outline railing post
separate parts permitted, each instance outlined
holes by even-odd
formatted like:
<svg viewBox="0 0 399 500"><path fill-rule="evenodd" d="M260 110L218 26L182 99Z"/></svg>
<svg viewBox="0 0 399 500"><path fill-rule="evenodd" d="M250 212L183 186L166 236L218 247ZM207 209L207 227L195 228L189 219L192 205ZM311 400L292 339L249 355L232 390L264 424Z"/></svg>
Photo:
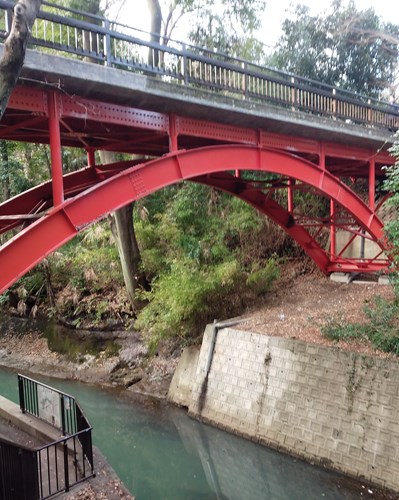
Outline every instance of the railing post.
<svg viewBox="0 0 399 500"><path fill-rule="evenodd" d="M65 488L65 492L69 492L69 473L68 454L68 450L67 441L65 438L63 445L63 449L64 467L64 472Z"/></svg>
<svg viewBox="0 0 399 500"><path fill-rule="evenodd" d="M186 50L186 44L184 44L182 45L183 57L183 76L184 84L187 85L188 85L189 81L188 66L188 62Z"/></svg>
<svg viewBox="0 0 399 500"><path fill-rule="evenodd" d="M332 115L335 119L336 118L337 112L337 103L336 94L336 90L335 87L332 91L333 96L332 105Z"/></svg>
<svg viewBox="0 0 399 500"><path fill-rule="evenodd" d="M372 116L371 101L372 100L368 99L367 104L368 108L367 119L369 125L372 125Z"/></svg>
<svg viewBox="0 0 399 500"><path fill-rule="evenodd" d="M248 93L248 87L249 81L247 71L247 64L248 63L244 62L242 64L243 71L242 80L242 89L244 97L247 97Z"/></svg>
<svg viewBox="0 0 399 500"><path fill-rule="evenodd" d="M293 77L291 77L291 98L292 110L294 111L296 108L296 100L297 102L296 95L295 78Z"/></svg>
<svg viewBox="0 0 399 500"><path fill-rule="evenodd" d="M104 36L104 48L105 62L105 66L111 66L111 47L110 26L110 22L109 20L105 20L104 25L106 32Z"/></svg>
<svg viewBox="0 0 399 500"><path fill-rule="evenodd" d="M24 383L22 378L19 374L18 376L18 384L19 396L20 408L23 414L24 412L25 414L25 402L24 387Z"/></svg>
<svg viewBox="0 0 399 500"><path fill-rule="evenodd" d="M60 394L60 398L61 416L61 421L62 431L63 435L66 435L65 413L65 411L64 395Z"/></svg>

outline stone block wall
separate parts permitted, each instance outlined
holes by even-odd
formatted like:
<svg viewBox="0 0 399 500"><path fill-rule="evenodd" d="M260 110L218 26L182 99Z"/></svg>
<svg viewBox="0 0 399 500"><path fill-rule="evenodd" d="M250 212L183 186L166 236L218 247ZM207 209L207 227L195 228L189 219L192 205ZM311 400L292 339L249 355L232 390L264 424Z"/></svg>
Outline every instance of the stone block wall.
<svg viewBox="0 0 399 500"><path fill-rule="evenodd" d="M212 329L211 325L206 329L194 376L190 375L191 394L185 404L193 416L235 433L345 473L399 491L399 364L395 361L376 358L285 338L273 337L227 328L217 331L213 352ZM175 399L171 390L170 399Z"/></svg>

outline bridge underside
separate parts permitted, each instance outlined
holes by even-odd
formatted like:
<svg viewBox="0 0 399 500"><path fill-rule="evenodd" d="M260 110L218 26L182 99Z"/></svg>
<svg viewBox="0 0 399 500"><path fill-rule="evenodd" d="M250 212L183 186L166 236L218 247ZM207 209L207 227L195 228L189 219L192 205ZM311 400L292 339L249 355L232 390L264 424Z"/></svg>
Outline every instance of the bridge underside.
<svg viewBox="0 0 399 500"><path fill-rule="evenodd" d="M64 94L53 89L19 87L15 91L0 126L0 139L50 144L53 179L0 204L0 233L16 234L0 247L0 293L40 261L93 222L122 206L167 186L185 180L198 182L227 192L242 199L273 220L295 240L326 274L334 271L357 272L385 271L390 264L384 253L385 247L382 222L378 216L376 184L383 176L382 166L394 163L388 152L274 134L267 131L243 128L90 100ZM78 147L87 150L88 168L67 175L62 174L62 146ZM106 165L96 165L95 154L98 149L140 155L142 158ZM356 240L367 243L357 256L347 251ZM297 192L305 192L308 196L298 198ZM314 200L310 205L303 204L303 199Z"/></svg>

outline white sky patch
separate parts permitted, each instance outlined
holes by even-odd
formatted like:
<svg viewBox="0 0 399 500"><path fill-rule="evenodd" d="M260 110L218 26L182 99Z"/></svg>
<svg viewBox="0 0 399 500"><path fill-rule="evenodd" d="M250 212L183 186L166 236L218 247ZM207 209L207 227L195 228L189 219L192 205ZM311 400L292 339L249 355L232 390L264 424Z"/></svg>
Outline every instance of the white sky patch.
<svg viewBox="0 0 399 500"><path fill-rule="evenodd" d="M262 27L259 31L258 36L265 45L274 46L278 38L281 34L281 23L287 16L289 11L293 10L294 6L300 3L309 6L311 15L322 14L328 12L331 8L331 1L323 0L304 0L300 2L289 0L268 0L262 19ZM146 31L150 31L150 17L146 0L125 0L124 5L120 11L118 18L120 23ZM355 0L355 5L358 10L365 10L369 8L373 8L377 15L381 17L384 22L391 22L399 25L399 8L395 7L393 0L359 0ZM184 37L184 26L180 26L180 30L175 31L172 37L177 40ZM111 11L109 17L113 17L117 15L118 7L116 6ZM348 4L350 0L347 0L344 5Z"/></svg>
<svg viewBox="0 0 399 500"><path fill-rule="evenodd" d="M273 47L281 33L281 23L288 17L288 13L293 10L298 3L309 6L311 15L326 14L331 10L331 1L321 0L304 0L300 2L289 0L269 0L265 10L262 22L261 39L265 44ZM355 5L358 10L366 10L372 7L377 14L385 22L389 22L399 25L399 9L393 7L393 0L378 0L378 3L374 0L355 0ZM345 6L349 4L348 0L342 3Z"/></svg>

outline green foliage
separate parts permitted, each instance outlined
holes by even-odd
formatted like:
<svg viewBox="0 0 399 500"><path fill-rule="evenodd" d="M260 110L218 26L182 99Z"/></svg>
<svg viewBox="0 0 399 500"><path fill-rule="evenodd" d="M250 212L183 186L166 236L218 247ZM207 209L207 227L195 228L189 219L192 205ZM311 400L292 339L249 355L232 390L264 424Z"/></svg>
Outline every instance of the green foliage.
<svg viewBox="0 0 399 500"><path fill-rule="evenodd" d="M398 49L397 40L399 33L399 27L389 23L383 23L372 9L357 11L353 1L345 8L340 1L334 1L331 7L331 12L326 15L311 16L307 7L298 5L292 15L283 22L283 35L277 44L277 50L271 59L270 64L289 72L336 86L372 96L379 96L381 90L389 87L394 82L398 61Z"/></svg>
<svg viewBox="0 0 399 500"><path fill-rule="evenodd" d="M22 311L29 315L33 303L46 311L46 315L62 317L77 327L100 325L109 319L119 322L130 317L131 313L123 286L123 280L117 250L113 242L109 226L106 222L92 226L66 245L59 251L52 254L44 261L18 281L9 294L28 305ZM2 302L5 306L8 301L4 297Z"/></svg>
<svg viewBox="0 0 399 500"><path fill-rule="evenodd" d="M256 271L248 276L234 259L211 267L201 267L189 259L176 262L171 266L170 272L161 275L154 283L151 292L143 292L143 298L149 301L148 305L140 312L134 326L144 331L150 350L154 352L160 340L176 336L181 339L194 337L202 332L205 324L216 319L222 319L240 313L253 297L250 292L256 295L264 294L270 287L277 274L275 262L268 262L265 268ZM241 286L247 281L248 287Z"/></svg>
<svg viewBox="0 0 399 500"><path fill-rule="evenodd" d="M7 305L9 301L9 291L7 291L0 295L0 307L4 305Z"/></svg>
<svg viewBox="0 0 399 500"><path fill-rule="evenodd" d="M392 166L385 168L385 177L383 185L384 190L392 194L390 198L389 198L387 203L397 211L399 208L399 136L397 133L394 145L390 150L391 154L396 158L396 163ZM393 264L393 270L390 276L395 290L396 298L399 299L399 219L396 217L385 224L384 231L387 237L391 243L390 254Z"/></svg>
<svg viewBox="0 0 399 500"><path fill-rule="evenodd" d="M265 267L256 269L249 274L247 278L246 283L250 288L256 295L261 296L265 295L270 289L272 284L279 276L279 269L275 260L276 259L271 259L266 262Z"/></svg>
<svg viewBox="0 0 399 500"><path fill-rule="evenodd" d="M278 275L277 259L270 259L264 256L272 253L267 244L255 251L250 249L251 243L262 233L269 233L265 229L266 221L255 210L236 198L223 194L204 186L188 183L159 193L163 203L157 203L154 199L157 195L150 196L148 206L159 210L136 223L136 232L141 250L144 272L151 280L151 289L141 293L141 299L148 304L140 311L134 327L143 331L153 351L160 340L174 336L184 339L190 339L203 331L206 322L237 315L247 306L266 293ZM275 240L267 243L274 245ZM139 212L143 207L137 206Z"/></svg>
<svg viewBox="0 0 399 500"><path fill-rule="evenodd" d="M364 311L366 318L365 324L355 323L349 323L341 316L331 318L321 327L322 334L334 341L355 339L366 340L370 342L374 348L378 349L385 352L391 352L399 356L399 324L398 320L399 312L399 303L396 301L389 301L377 296L373 304L365 306Z"/></svg>

